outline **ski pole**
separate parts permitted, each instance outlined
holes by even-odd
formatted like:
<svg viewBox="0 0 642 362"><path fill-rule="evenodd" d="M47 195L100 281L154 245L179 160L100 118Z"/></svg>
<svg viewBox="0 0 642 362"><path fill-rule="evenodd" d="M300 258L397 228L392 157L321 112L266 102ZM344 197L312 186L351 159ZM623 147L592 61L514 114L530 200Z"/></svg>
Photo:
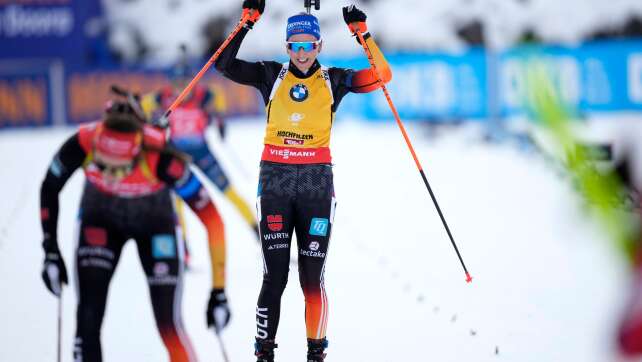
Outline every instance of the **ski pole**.
<svg viewBox="0 0 642 362"><path fill-rule="evenodd" d="M57 325L57 362L61 362L61 350L62 328L62 289L61 287L60 295L58 299L58 304L57 308L58 312Z"/></svg>
<svg viewBox="0 0 642 362"><path fill-rule="evenodd" d="M316 11L320 10L320 0L304 0L304 7L305 7L308 14L312 13L311 12L311 8L314 7Z"/></svg>
<svg viewBox="0 0 642 362"><path fill-rule="evenodd" d="M223 361L225 362L229 362L229 358L223 341L222 338L218 329L214 328L215 330L215 334L217 338L223 357Z"/></svg>
<svg viewBox="0 0 642 362"><path fill-rule="evenodd" d="M379 74L371 52L361 32L358 28L356 33L371 65L371 69L375 76L386 98L394 116L397 124L403 136L409 150L420 173L425 185L436 208L443 224L466 275L466 282L470 283L472 278L467 269L449 228L438 203L425 174L406 131L395 106L394 105L388 91Z"/></svg>
<svg viewBox="0 0 642 362"><path fill-rule="evenodd" d="M183 100L190 92L192 89L216 60L222 52L251 17L250 13L246 13L238 24L208 61L194 77L181 93L178 96L166 111L158 122L158 124L163 126L168 124L168 118L173 111Z"/></svg>

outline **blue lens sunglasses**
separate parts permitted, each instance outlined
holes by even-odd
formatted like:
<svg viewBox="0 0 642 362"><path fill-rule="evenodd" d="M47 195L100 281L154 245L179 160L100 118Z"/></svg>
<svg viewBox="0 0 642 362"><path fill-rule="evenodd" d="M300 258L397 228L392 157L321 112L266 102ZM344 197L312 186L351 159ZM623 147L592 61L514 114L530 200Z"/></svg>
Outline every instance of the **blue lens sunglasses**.
<svg viewBox="0 0 642 362"><path fill-rule="evenodd" d="M321 42L320 39L319 41L299 42L289 42L291 41L286 42L287 46L287 50L288 49L294 52L298 52L300 48L301 49L305 52L309 52L315 49L317 49Z"/></svg>

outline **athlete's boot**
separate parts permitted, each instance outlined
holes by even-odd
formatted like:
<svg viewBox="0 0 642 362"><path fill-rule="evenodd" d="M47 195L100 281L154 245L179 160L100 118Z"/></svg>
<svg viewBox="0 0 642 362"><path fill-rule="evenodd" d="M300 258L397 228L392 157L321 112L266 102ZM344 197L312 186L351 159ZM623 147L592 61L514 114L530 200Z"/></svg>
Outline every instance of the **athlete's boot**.
<svg viewBox="0 0 642 362"><path fill-rule="evenodd" d="M274 343L274 340L265 340L257 339L255 345L255 355L257 358L257 362L274 362L274 348L278 348L278 345Z"/></svg>
<svg viewBox="0 0 642 362"><path fill-rule="evenodd" d="M324 338L322 339L308 339L308 343L307 362L324 362L326 355L325 350L328 346L328 341Z"/></svg>

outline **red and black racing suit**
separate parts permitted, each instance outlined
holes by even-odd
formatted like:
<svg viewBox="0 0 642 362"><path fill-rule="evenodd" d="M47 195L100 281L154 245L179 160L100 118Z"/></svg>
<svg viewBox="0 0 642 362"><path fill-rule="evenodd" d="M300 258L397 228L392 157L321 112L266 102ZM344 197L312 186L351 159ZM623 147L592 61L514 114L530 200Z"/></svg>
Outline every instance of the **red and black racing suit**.
<svg viewBox="0 0 642 362"><path fill-rule="evenodd" d="M147 125L144 129L145 145L153 147L143 150L130 174L117 183L106 181L92 162L92 139L97 123L82 127L64 143L53 159L41 187L41 218L46 243L57 240L57 224L59 208L58 194L76 169L83 167L87 178L80 205L78 243L75 255L78 296L76 334L73 361L102 361L100 334L110 282L119 260L123 246L130 239L135 239L140 260L147 278L156 324L172 362L195 361L194 355L181 321L181 302L183 262L182 242L177 242L176 223L169 187L182 197L205 224L210 238L210 248L224 248L223 225L220 216L201 185L184 161L165 147L163 134ZM223 288L224 259L213 266L217 287Z"/></svg>

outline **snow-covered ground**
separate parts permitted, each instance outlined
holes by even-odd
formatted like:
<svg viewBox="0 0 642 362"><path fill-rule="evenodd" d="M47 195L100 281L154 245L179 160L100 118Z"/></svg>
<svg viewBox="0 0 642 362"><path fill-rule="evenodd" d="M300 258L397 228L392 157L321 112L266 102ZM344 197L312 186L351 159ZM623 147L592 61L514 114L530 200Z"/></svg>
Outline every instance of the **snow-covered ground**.
<svg viewBox="0 0 642 362"><path fill-rule="evenodd" d="M625 265L593 221L587 218L569 186L536 155L522 153L508 145L481 144L475 126L458 128L431 141L419 125L408 127L416 149L474 281L468 285L455 254L411 158L393 122L375 125L345 120L337 124L333 132L336 192L339 201L327 265L326 284L330 300L328 361L425 361L596 362L613 361L613 333L624 298L627 280ZM38 206L39 184L52 155L73 129L0 131L0 162L2 169L0 196L0 361L41 362L55 359L56 301L43 287L39 276L42 259ZM144 276L133 243L127 244L110 289L102 339L105 361L166 361L167 357L155 328ZM255 304L259 289L262 269L258 247L238 214L218 194L214 194L226 223L228 246L228 293L234 317L223 335L232 362L252 360ZM187 274L183 310L186 326L201 361L222 361L214 335L205 328L204 311L208 295L209 277L204 232L191 214L188 224L195 269ZM253 202L264 123L257 119L230 123L228 142L224 145L210 135L239 190ZM277 353L280 361L303 360L305 351L303 300L294 268L283 301ZM61 195L60 242L71 272L75 219L83 178L80 172L71 179ZM64 295L63 361L70 361L75 319L75 290L68 287ZM243 177L240 168L244 167L251 177Z"/></svg>

